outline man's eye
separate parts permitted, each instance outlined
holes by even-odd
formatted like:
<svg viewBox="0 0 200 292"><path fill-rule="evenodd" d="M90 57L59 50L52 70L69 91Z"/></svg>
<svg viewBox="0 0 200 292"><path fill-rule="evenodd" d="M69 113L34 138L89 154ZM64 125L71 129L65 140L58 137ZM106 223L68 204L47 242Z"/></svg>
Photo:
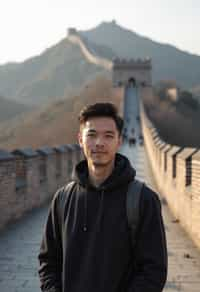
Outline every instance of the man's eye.
<svg viewBox="0 0 200 292"><path fill-rule="evenodd" d="M107 138L113 138L113 135L106 135Z"/></svg>
<svg viewBox="0 0 200 292"><path fill-rule="evenodd" d="M96 136L95 135L94 133L88 133L87 136L92 137Z"/></svg>

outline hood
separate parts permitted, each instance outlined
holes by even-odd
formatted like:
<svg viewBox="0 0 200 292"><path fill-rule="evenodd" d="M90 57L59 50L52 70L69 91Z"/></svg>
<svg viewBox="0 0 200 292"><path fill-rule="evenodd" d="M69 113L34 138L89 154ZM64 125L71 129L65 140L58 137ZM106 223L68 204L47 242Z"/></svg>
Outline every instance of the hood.
<svg viewBox="0 0 200 292"><path fill-rule="evenodd" d="M110 189L114 190L120 186L128 184L129 182L135 178L136 173L135 169L131 166L129 161L126 157L121 154L117 153L116 155L115 162L115 166L113 171L109 177L100 185L99 189L110 190ZM87 162L88 161L84 160L77 164L77 165L75 169L75 173L74 180L79 184L86 188L95 188L95 187L91 185L89 180L88 173L88 167Z"/></svg>
<svg viewBox="0 0 200 292"><path fill-rule="evenodd" d="M135 169L132 168L129 161L126 157L121 154L117 153L115 159L115 166L113 171L111 174L98 188L101 192L101 197L99 209L98 213L98 217L99 225L101 224L102 216L103 218L104 204L104 194L105 190L114 190L118 188L119 188L119 186L127 185L130 181L134 180L136 173ZM88 229L87 224L87 212L88 208L87 199L87 190L91 188L95 189L96 188L92 185L90 183L88 175L88 167L87 162L88 161L84 160L77 164L77 165L75 169L75 172L73 180L75 180L78 184L82 186L86 189L86 193L84 199L84 215L83 230L85 233ZM108 192L105 193L108 194Z"/></svg>

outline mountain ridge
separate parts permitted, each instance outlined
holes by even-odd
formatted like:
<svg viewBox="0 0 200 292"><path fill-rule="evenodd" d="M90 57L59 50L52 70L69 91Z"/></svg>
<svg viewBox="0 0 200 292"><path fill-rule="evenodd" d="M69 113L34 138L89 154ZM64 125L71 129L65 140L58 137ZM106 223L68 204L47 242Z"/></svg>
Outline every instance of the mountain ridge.
<svg viewBox="0 0 200 292"><path fill-rule="evenodd" d="M128 29L122 27L113 22L103 22L96 27L96 28L85 31L80 31L80 34L99 45L104 45L110 47L120 58L130 58L149 57L152 59L153 67L152 74L154 83L162 79L175 79L183 88L193 87L199 84L200 68L200 56L181 50L170 44L165 44L154 41L147 37L142 36Z"/></svg>
<svg viewBox="0 0 200 292"><path fill-rule="evenodd" d="M94 77L105 70L86 61L79 47L72 44L66 39L60 40L60 42L44 51L41 55L31 58L13 67L0 67L0 91L4 96L8 96L15 100L28 104L38 105L50 102L62 98L66 95L66 92L70 92L84 85L84 83L90 81L92 75Z"/></svg>
<svg viewBox="0 0 200 292"><path fill-rule="evenodd" d="M8 120L28 111L31 111L33 108L29 106L27 106L23 104L19 103L7 98L0 96L0 123L4 121Z"/></svg>
<svg viewBox="0 0 200 292"><path fill-rule="evenodd" d="M36 105L47 104L60 99L73 92L77 92L80 88L99 75L104 75L111 78L111 73L100 67L88 62L81 51L80 47L72 44L66 37L56 44L47 49L41 54L19 63L10 63L4 66L0 66L0 94L5 97L8 97L25 104L30 105ZM128 29L122 27L113 22L104 22L92 29L87 31L80 31L80 34L86 37L91 47L101 57L106 57L110 60L114 57L118 56L124 58L136 58L148 56L152 58L152 66L153 64L152 76L155 83L160 80L170 80L174 79L182 88L194 88L199 86L200 66L200 56L184 52L171 45L161 44Z"/></svg>

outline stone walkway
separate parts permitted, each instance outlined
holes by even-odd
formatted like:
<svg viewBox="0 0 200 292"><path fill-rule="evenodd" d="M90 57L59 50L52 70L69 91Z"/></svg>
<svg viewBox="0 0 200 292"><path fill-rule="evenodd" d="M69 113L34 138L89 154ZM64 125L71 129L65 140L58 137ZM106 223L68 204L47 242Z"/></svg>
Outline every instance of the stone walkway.
<svg viewBox="0 0 200 292"><path fill-rule="evenodd" d="M43 224L44 224L48 209L48 207L45 207L38 210L32 212L23 217L23 219L12 225L6 230L0 234L0 292L40 292L39 283L37 269L37 256L41 239L42 233Z"/></svg>
<svg viewBox="0 0 200 292"><path fill-rule="evenodd" d="M0 233L0 292L40 292L37 270L37 257L42 234L43 227L47 214L48 206L32 212L23 217L23 219L8 227L5 231ZM167 292L200 292L200 252L194 247L192 242L188 239L186 234L174 220L169 211L166 204L162 204L168 244L169 262L169 272L168 281L164 291ZM150 171L144 153L143 147L129 147L126 145L121 149L130 159L137 170L137 177L148 182L154 188Z"/></svg>
<svg viewBox="0 0 200 292"><path fill-rule="evenodd" d="M184 292L200 292L200 251L195 247L193 243L188 237L186 233L174 219L167 206L161 198L162 204L162 211L165 225L167 241L168 245L168 255L169 265L168 280L164 292L175 292L179 291ZM143 147L138 147L136 150L133 146L131 150L127 145L125 145L122 152L126 153L126 154L132 162L132 165L136 168L137 172L137 177L142 180L148 183L152 188L156 190L151 170L146 157L145 152Z"/></svg>

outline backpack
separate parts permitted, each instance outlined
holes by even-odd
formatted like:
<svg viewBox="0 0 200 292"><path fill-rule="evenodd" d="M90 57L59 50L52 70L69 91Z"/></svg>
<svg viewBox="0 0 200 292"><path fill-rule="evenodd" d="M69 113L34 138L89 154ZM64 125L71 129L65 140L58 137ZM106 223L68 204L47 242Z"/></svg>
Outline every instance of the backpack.
<svg viewBox="0 0 200 292"><path fill-rule="evenodd" d="M134 249L136 242L136 237L138 229L138 227L140 219L140 201L142 189L144 185L144 183L143 183L138 180L135 179L129 183L126 200L126 208L128 223L131 235L132 246Z"/></svg>
<svg viewBox="0 0 200 292"><path fill-rule="evenodd" d="M128 224L130 231L131 235L132 247L134 247L136 243L136 236L138 228L140 217L139 209L141 193L144 183L141 182L135 179L129 183L126 198L126 210L128 222ZM66 189L68 193L71 193L75 185L75 181L73 181L69 183L65 189L66 192ZM63 203L61 199L60 204L60 210L62 210ZM61 228L61 218L60 219L60 223L59 224ZM58 216L62 218L62 213L61 216Z"/></svg>

